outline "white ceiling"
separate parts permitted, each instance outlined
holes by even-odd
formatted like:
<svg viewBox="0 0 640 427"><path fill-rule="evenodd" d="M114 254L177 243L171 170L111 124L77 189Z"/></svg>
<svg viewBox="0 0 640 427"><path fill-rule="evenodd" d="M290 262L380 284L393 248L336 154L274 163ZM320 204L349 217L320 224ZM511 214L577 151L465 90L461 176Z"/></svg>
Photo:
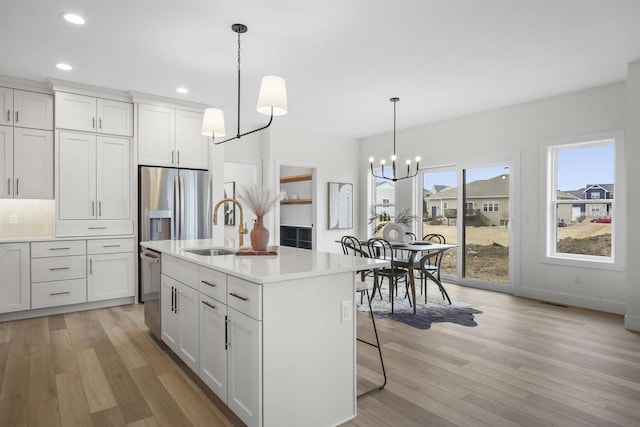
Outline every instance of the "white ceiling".
<svg viewBox="0 0 640 427"><path fill-rule="evenodd" d="M250 28L242 37L242 109L243 131L266 118L254 112L261 75L276 74L286 78L289 98L289 115L275 119L283 126L361 138L393 130L392 96L398 96L398 129L623 80L628 63L640 58L640 0L564 1L553 0L511 1L243 1L129 1L119 0L68 1L0 0L0 75L43 81L50 77L121 90L132 90L198 102L225 109L228 135L235 133L237 39L229 26L239 21ZM63 21L60 14L71 11L83 15L88 22L83 26L74 26ZM53 66L60 61L73 65L73 71L63 72ZM191 92L182 96L174 91L179 86L186 86Z"/></svg>

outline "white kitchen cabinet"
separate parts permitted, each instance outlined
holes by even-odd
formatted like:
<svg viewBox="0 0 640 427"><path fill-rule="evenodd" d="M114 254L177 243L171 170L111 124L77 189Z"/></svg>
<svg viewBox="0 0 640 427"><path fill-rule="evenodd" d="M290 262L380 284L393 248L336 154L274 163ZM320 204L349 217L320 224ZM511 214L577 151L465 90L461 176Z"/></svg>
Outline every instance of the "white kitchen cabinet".
<svg viewBox="0 0 640 427"><path fill-rule="evenodd" d="M200 328L200 367L199 376L216 395L225 403L227 399L227 373L226 322L227 306L221 302L206 295L200 293L200 302L199 306L200 314L199 318Z"/></svg>
<svg viewBox="0 0 640 427"><path fill-rule="evenodd" d="M194 372L199 372L199 330L198 291L162 273L161 277L162 293L161 323L162 339Z"/></svg>
<svg viewBox="0 0 640 427"><path fill-rule="evenodd" d="M53 130L53 99L52 95L1 87L0 90L0 124L26 128L49 130Z"/></svg>
<svg viewBox="0 0 640 427"><path fill-rule="evenodd" d="M126 136L133 136L133 105L130 103L63 92L56 92L55 98L56 114L56 129L66 129Z"/></svg>
<svg viewBox="0 0 640 427"><path fill-rule="evenodd" d="M23 128L14 128L7 126L0 126L0 175L2 185L0 189L0 198L39 199L53 199L53 136L51 131Z"/></svg>
<svg viewBox="0 0 640 427"><path fill-rule="evenodd" d="M172 108L163 106L144 104L138 104L138 144L139 148L138 159L139 164L154 166L167 166L208 170L208 146L209 138L201 134L201 129L203 113Z"/></svg>
<svg viewBox="0 0 640 427"><path fill-rule="evenodd" d="M232 411L244 422L249 426L258 426L262 424L262 322L254 319L229 307L227 316L228 326L228 380L227 404Z"/></svg>
<svg viewBox="0 0 640 427"><path fill-rule="evenodd" d="M87 241L87 298L88 302L134 296L134 244L133 239L104 239L104 240Z"/></svg>
<svg viewBox="0 0 640 427"><path fill-rule="evenodd" d="M0 287L0 313L5 313L26 310L30 309L31 305L29 243L12 243L10 244L0 244Z"/></svg>
<svg viewBox="0 0 640 427"><path fill-rule="evenodd" d="M130 218L130 158L129 139L99 136L67 132L60 132L58 146L58 184L59 220L77 220L96 219L105 220Z"/></svg>

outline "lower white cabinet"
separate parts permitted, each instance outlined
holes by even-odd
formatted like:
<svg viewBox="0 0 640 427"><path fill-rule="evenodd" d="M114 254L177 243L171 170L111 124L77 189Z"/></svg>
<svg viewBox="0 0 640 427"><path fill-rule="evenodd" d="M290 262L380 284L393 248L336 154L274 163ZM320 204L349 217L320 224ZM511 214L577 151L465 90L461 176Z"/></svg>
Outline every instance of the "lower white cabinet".
<svg viewBox="0 0 640 427"><path fill-rule="evenodd" d="M244 422L249 426L258 426L262 424L262 322L252 318L231 308L228 308L227 321L227 328L228 342L227 347L228 355L227 378L228 386L226 403L233 412Z"/></svg>
<svg viewBox="0 0 640 427"><path fill-rule="evenodd" d="M162 338L173 351L195 372L199 371L199 347L198 292L194 289L162 273L161 279L162 291L161 324Z"/></svg>
<svg viewBox="0 0 640 427"><path fill-rule="evenodd" d="M134 276L134 244L133 239L104 239L87 241L87 302L134 296L135 289Z"/></svg>
<svg viewBox="0 0 640 427"><path fill-rule="evenodd" d="M201 293L200 294L199 315L200 335L200 357L201 361L199 375L212 391L222 400L226 402L227 390L227 361L226 338L226 322L227 306L220 302Z"/></svg>
<svg viewBox="0 0 640 427"><path fill-rule="evenodd" d="M0 244L0 313L5 313L30 309L31 304L30 283L30 274L29 243L11 243L9 244Z"/></svg>

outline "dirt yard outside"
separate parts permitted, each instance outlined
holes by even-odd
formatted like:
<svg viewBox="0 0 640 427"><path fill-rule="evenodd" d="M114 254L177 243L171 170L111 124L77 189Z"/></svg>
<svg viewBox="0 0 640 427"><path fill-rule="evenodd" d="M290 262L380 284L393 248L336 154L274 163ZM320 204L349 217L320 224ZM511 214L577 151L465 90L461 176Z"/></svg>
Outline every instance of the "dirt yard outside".
<svg viewBox="0 0 640 427"><path fill-rule="evenodd" d="M466 227L466 260L465 277L496 283L508 284L508 265L509 249L508 230L503 227ZM611 250L611 224L583 222L558 228L558 234L557 251L565 253L610 256ZM457 230L455 226L423 224L423 234L436 233L445 236L447 243L459 243ZM445 252L441 267L443 274L457 275L457 251L452 249Z"/></svg>

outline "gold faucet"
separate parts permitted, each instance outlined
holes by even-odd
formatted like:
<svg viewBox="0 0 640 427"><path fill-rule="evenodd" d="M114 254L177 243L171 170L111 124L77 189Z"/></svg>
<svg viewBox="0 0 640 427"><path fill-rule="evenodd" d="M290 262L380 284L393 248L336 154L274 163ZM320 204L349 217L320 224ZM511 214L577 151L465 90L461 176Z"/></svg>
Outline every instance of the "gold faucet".
<svg viewBox="0 0 640 427"><path fill-rule="evenodd" d="M243 210L242 206L238 200L231 198L224 198L218 202L214 207L213 212L213 224L216 225L217 223L217 212L220 205L226 202L234 203L239 209L239 217L240 215L239 221L240 223L238 228L239 240L239 246L242 247L244 243L243 240L243 235L248 233L248 229L244 226L243 217Z"/></svg>

